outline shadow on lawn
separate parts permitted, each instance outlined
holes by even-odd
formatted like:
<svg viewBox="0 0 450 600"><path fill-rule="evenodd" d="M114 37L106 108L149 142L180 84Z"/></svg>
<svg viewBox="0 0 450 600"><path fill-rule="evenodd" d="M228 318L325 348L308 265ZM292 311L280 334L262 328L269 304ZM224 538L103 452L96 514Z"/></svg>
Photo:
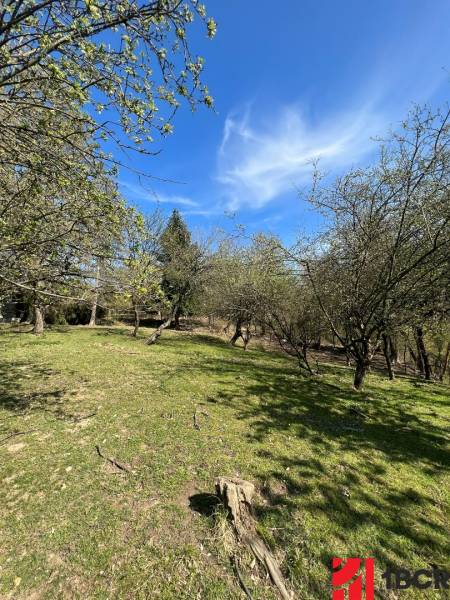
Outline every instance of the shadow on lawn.
<svg viewBox="0 0 450 600"><path fill-rule="evenodd" d="M66 388L47 389L40 391L29 391L30 383L36 381L41 384L57 374L55 370L26 362L4 363L0 364L0 408L19 414L35 411L49 412L58 419L71 419L75 416L65 411L64 406L70 393Z"/></svg>
<svg viewBox="0 0 450 600"><path fill-rule="evenodd" d="M192 333L192 331L186 329L182 330L177 330L170 327L164 333L154 348L162 347L160 346L179 348L187 344L190 346L195 345L204 348L207 346L215 346L223 350L227 348L232 352L237 350L218 337L213 335ZM133 329L131 326L127 328L123 327L99 327L93 330L97 336L112 337L116 336L119 338L124 336L136 341L140 342L148 337L161 322L157 322L149 326L149 330L143 330L147 325L143 326L139 331L137 338L132 336ZM175 332L177 337L168 336L167 332Z"/></svg>
<svg viewBox="0 0 450 600"><path fill-rule="evenodd" d="M202 372L221 379L223 389L210 401L233 410L239 419L249 420L250 425L249 442L260 444L259 457L274 466L260 475L260 488L267 501L257 511L262 523L270 523L275 543L289 550L289 536L299 535L286 525L294 514L320 514L328 520L335 539L347 544L350 532L362 526L376 525L376 538L367 541L367 550L383 564L395 562L400 567L409 566L413 555L418 556L424 568L435 563L440 567L445 567L450 548L442 520L443 507L440 500L437 480L433 491L427 488L423 478L442 474L450 466L450 453L446 445L448 441L448 420L431 421L435 390L429 388L406 391L392 387L384 398L381 389L368 386L364 394L317 379L304 379L284 361L273 360L259 353L266 363L254 360L251 354L236 351L230 356L209 358L204 364L186 365L187 370ZM307 440L316 457L306 460L289 450L289 441L285 450L278 450L270 438L277 432L283 432L291 437ZM322 563L329 567L332 546L319 557ZM295 576L295 554L288 558ZM392 474L391 466L399 468L399 479ZM349 552L357 552L361 548L346 547ZM367 416L362 416L353 411L355 407ZM172 345L178 344L178 340L167 340Z"/></svg>

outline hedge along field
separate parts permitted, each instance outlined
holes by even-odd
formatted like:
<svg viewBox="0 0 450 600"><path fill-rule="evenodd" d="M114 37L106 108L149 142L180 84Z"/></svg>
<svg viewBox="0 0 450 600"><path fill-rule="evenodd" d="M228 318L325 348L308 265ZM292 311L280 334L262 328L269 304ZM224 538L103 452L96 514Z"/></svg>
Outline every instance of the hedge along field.
<svg viewBox="0 0 450 600"><path fill-rule="evenodd" d="M147 347L126 328L54 328L39 338L23 333L1 332L0 461L0 598L188 598L233 599L245 596L229 558L238 555L241 574L254 598L267 599L278 597L266 576L243 548L237 546L221 509L208 501L218 475L238 475L257 485L256 515L259 533L279 561L289 586L301 600L329 598L331 556L374 556L376 563L376 592L379 597L397 598L384 589L380 574L387 564L414 569L436 567L449 569L449 460L448 437L450 418L448 386L400 377L393 383L372 371L363 393L351 390L352 371L343 365L323 364L321 377L302 378L291 359L273 352L232 348L219 338L193 333L167 331L157 346ZM427 589L425 598L441 598L446 593ZM417 598L417 590L404 590L401 598Z"/></svg>

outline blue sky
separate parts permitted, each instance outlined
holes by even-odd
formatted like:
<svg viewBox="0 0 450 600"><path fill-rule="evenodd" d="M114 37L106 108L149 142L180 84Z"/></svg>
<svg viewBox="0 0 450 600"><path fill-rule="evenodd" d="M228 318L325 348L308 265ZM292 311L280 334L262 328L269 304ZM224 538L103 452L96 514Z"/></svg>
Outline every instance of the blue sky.
<svg viewBox="0 0 450 600"><path fill-rule="evenodd" d="M450 88L450 2L446 0L379 0L373 3L366 0L291 0L281 3L265 0L211 0L205 4L218 23L218 35L212 42L196 29L192 42L194 51L206 58L205 80L215 100L215 113L202 107L192 114L187 107L176 114L174 135L154 145L163 151L156 157L133 156L130 166L174 183L164 183L158 180L141 180L126 168L120 171L120 187L124 196L145 211L152 211L158 202L167 213L175 207L181 211L192 228L206 230L214 226L231 227L230 213L250 231L263 230L276 233L289 242L301 231L312 232L320 226L320 219L298 195L298 189L306 189L310 181L311 160L319 157L322 168L332 175L354 165L369 164L376 146L371 137L383 134L405 116L412 103L444 104L448 99Z"/></svg>

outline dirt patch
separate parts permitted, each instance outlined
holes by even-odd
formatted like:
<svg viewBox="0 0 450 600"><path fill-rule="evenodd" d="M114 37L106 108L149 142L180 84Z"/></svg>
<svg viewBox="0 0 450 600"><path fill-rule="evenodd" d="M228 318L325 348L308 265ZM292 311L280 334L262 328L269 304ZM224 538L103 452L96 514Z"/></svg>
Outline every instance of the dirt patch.
<svg viewBox="0 0 450 600"><path fill-rule="evenodd" d="M62 566L66 563L65 562L62 557L57 554L53 553L49 553L47 557L48 563L52 568L57 568Z"/></svg>
<svg viewBox="0 0 450 600"><path fill-rule="evenodd" d="M40 600L46 597L47 591L43 586L39 588L29 592L19 593L16 589L4 598L13 598L15 600ZM1 595L0 598L3 598Z"/></svg>
<svg viewBox="0 0 450 600"><path fill-rule="evenodd" d="M7 447L7 451L11 453L15 453L20 451L21 450L25 447L26 447L26 444L22 442L17 442L19 443L12 444L8 446Z"/></svg>

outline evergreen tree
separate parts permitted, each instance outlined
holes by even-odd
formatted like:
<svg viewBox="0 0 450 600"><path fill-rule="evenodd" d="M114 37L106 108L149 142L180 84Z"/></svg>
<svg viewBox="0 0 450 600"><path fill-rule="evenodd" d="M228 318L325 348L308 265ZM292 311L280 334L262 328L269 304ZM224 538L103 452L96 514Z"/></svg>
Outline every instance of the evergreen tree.
<svg viewBox="0 0 450 600"><path fill-rule="evenodd" d="M199 246L192 242L189 229L178 211L174 209L165 229L160 237L160 260L163 270L162 288L172 307L172 324L178 329L180 316L187 312L194 292L194 281L201 268L201 252Z"/></svg>

